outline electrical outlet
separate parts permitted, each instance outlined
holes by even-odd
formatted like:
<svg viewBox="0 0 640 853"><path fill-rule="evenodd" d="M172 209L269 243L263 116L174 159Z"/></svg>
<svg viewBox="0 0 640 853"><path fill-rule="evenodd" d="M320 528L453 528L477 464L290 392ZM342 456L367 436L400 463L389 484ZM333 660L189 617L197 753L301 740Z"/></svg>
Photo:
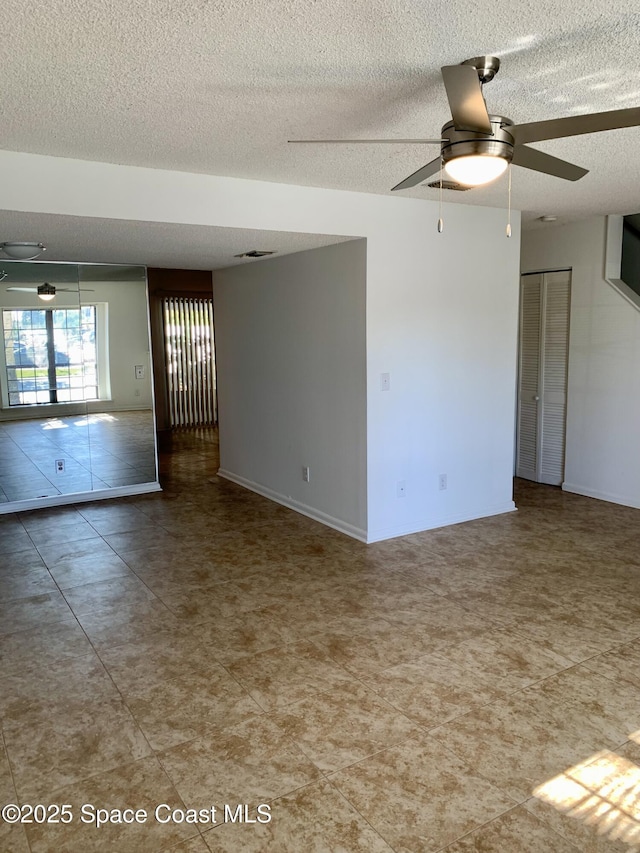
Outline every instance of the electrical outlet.
<svg viewBox="0 0 640 853"><path fill-rule="evenodd" d="M65 460L63 459L59 459L55 460L55 468L57 473L64 473L65 469Z"/></svg>
<svg viewBox="0 0 640 853"><path fill-rule="evenodd" d="M447 474L440 474L439 477L439 490L446 490L447 488Z"/></svg>
<svg viewBox="0 0 640 853"><path fill-rule="evenodd" d="M404 498L406 495L406 481L402 480L397 482L397 498Z"/></svg>
<svg viewBox="0 0 640 853"><path fill-rule="evenodd" d="M303 466L302 471L302 475L303 481L309 483L310 481L310 468L307 466Z"/></svg>
<svg viewBox="0 0 640 853"><path fill-rule="evenodd" d="M135 377L137 380L141 380L145 378L145 369L144 365L135 365Z"/></svg>

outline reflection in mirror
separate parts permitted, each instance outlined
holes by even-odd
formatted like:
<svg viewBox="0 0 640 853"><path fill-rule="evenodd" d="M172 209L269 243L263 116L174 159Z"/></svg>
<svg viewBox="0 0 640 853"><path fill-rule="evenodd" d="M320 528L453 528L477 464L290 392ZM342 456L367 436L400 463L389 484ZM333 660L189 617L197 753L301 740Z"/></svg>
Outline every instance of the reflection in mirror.
<svg viewBox="0 0 640 853"><path fill-rule="evenodd" d="M146 279L145 268L10 261L0 263L0 303L3 339L0 354L0 513L40 506L158 489L150 363Z"/></svg>

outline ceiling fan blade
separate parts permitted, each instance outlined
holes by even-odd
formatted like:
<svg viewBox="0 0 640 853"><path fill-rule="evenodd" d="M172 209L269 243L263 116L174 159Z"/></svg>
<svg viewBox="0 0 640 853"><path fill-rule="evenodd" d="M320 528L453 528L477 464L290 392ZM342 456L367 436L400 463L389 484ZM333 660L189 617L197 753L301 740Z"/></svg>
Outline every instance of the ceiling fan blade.
<svg viewBox="0 0 640 853"><path fill-rule="evenodd" d="M481 86L477 71L472 67L465 64L455 66L445 66L441 68L444 83L454 123L456 130L463 130L491 134L492 129Z"/></svg>
<svg viewBox="0 0 640 853"><path fill-rule="evenodd" d="M438 157L419 169L400 183L393 187L392 191L410 188L419 184L439 171L441 167L441 158Z"/></svg>
<svg viewBox="0 0 640 853"><path fill-rule="evenodd" d="M37 293L37 288L25 287L16 287L12 286L5 289L8 291L17 291L24 292Z"/></svg>
<svg viewBox="0 0 640 853"><path fill-rule="evenodd" d="M438 139L325 139L321 140L288 140L288 144L435 144L441 144L442 141L449 141Z"/></svg>
<svg viewBox="0 0 640 853"><path fill-rule="evenodd" d="M512 163L526 168L571 181L578 180L588 173L588 170L563 160L524 145L516 145L513 154Z"/></svg>
<svg viewBox="0 0 640 853"><path fill-rule="evenodd" d="M509 132L514 136L516 143L527 143L574 136L584 134L640 126L640 107L574 116L523 124L509 128Z"/></svg>
<svg viewBox="0 0 640 853"><path fill-rule="evenodd" d="M79 288L80 289L72 288L56 287L56 291L61 292L70 292L74 293L81 292L95 292L93 289Z"/></svg>

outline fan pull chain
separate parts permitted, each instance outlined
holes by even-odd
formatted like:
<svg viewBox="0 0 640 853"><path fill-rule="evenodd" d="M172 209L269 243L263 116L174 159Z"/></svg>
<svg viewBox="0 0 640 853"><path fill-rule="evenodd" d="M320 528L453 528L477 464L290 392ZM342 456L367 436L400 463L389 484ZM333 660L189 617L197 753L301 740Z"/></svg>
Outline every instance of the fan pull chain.
<svg viewBox="0 0 640 853"><path fill-rule="evenodd" d="M507 238L510 238L512 234L511 223L511 170L512 168L510 163L508 169L508 213L506 229L506 234Z"/></svg>
<svg viewBox="0 0 640 853"><path fill-rule="evenodd" d="M438 233L443 233L442 201L443 187L443 157L441 156L440 172L439 189L439 216L437 225L437 229Z"/></svg>

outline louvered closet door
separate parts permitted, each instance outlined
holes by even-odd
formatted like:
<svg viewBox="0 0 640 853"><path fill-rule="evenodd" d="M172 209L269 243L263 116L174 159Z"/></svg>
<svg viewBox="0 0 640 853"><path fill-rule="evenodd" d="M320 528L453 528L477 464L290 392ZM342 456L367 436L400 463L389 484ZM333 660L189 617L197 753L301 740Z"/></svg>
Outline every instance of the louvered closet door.
<svg viewBox="0 0 640 853"><path fill-rule="evenodd" d="M522 276L521 296L520 365L518 419L517 476L552 485L561 485L564 477L565 436L571 271L561 271Z"/></svg>

